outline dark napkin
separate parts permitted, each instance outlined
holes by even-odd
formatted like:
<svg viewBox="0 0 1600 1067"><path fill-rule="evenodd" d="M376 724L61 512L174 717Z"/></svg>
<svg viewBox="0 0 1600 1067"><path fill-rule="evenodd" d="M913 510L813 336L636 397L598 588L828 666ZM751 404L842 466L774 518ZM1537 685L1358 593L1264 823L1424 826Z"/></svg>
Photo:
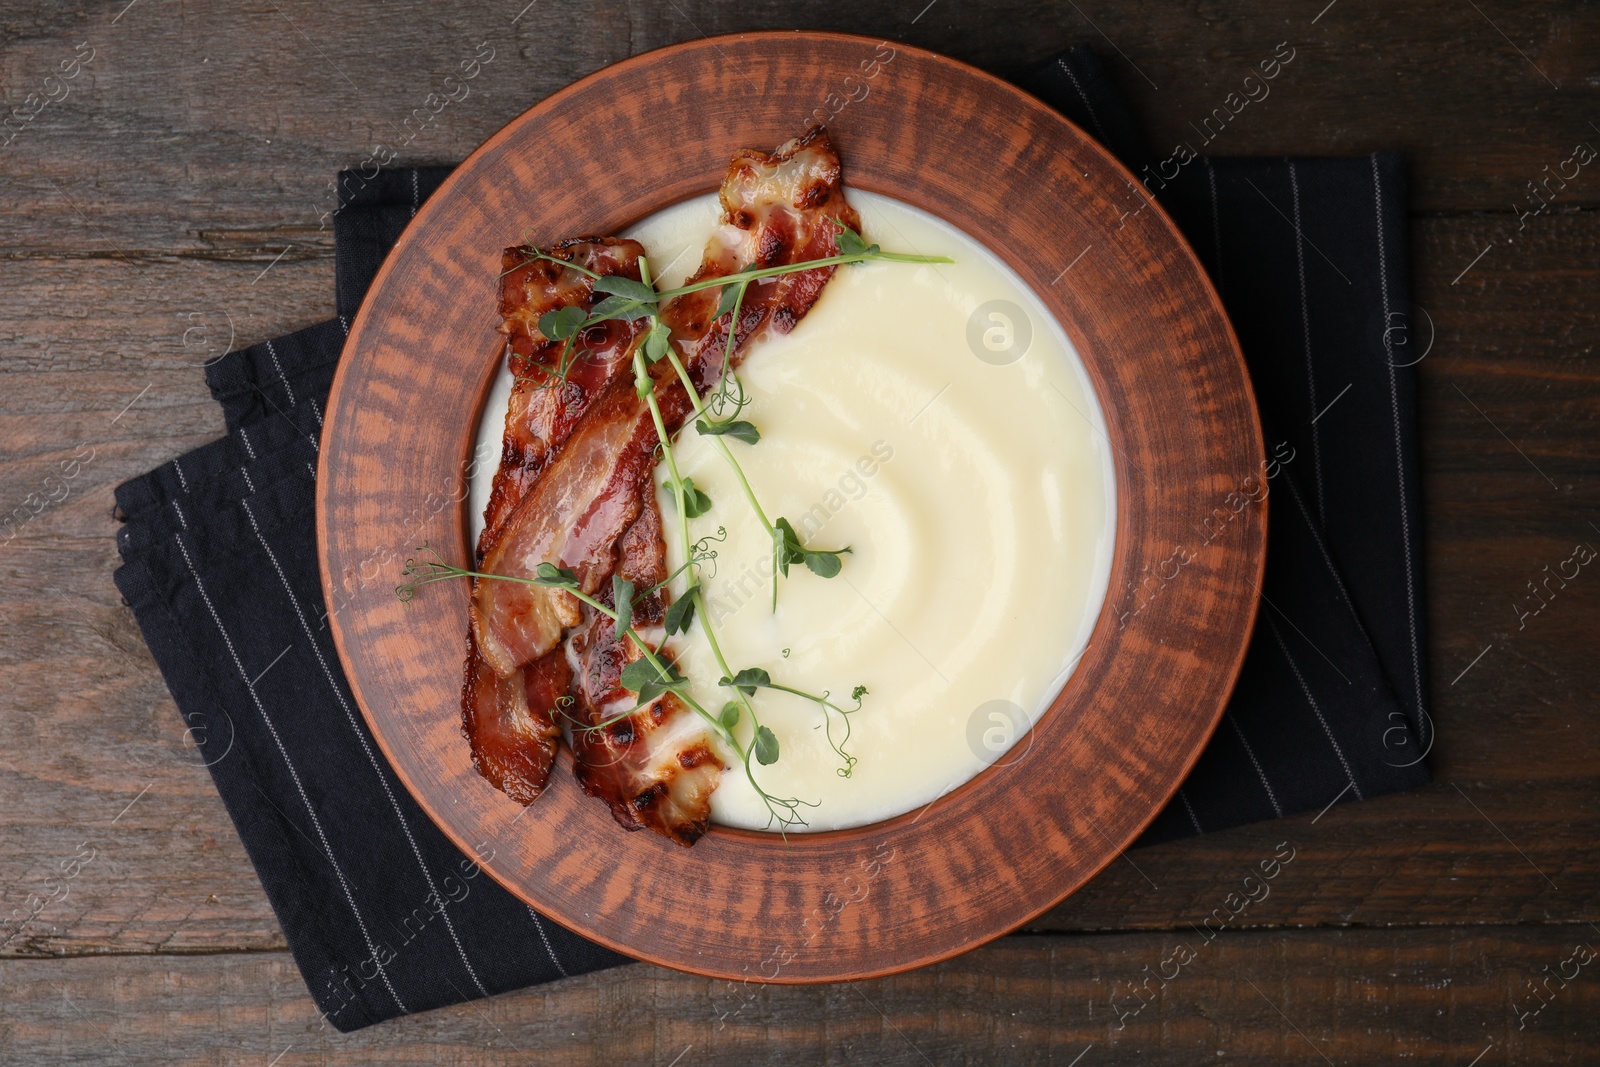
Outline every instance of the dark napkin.
<svg viewBox="0 0 1600 1067"><path fill-rule="evenodd" d="M314 540L314 478L323 407L350 320L393 242L450 168L341 173L336 228L337 318L221 357L205 369L230 433L117 488L123 565L115 575L237 827L314 999L339 1030L627 962L541 917L490 880L425 817L382 758L353 702L326 625ZM1136 171L1152 166L1149 188L1180 223L1222 291L1247 355L1267 430L1272 508L1262 614L1225 721L1176 798L1140 841L1170 839L1409 788L1428 780L1421 756L1433 737L1427 723L1413 374L1408 364L1403 162L1395 156L1318 160L1193 160L1178 169L1151 154L1092 50L1078 46L1016 79L1102 141ZM1135 610L1115 589L1110 610Z"/></svg>
<svg viewBox="0 0 1600 1067"><path fill-rule="evenodd" d="M464 856L422 812L382 757L350 693L328 630L315 546L314 499L318 441L325 401L350 319L342 317L229 354L205 368L230 434L117 488L122 567L114 575L195 739L271 903L308 987L327 1020L343 1032L405 1014L630 962L540 916L486 876L476 862L492 857L492 842ZM342 175L336 238L340 284L357 269L363 292L418 199L432 193L448 170L390 172L364 182L358 171Z"/></svg>
<svg viewBox="0 0 1600 1067"><path fill-rule="evenodd" d="M1111 148L1139 179L1127 198L1130 212L1152 196L1173 216L1209 271L1238 334L1257 396L1268 451L1269 549L1258 622L1223 722L1176 798L1139 840L1146 844L1416 787L1430 780L1423 758L1434 740L1428 706L1414 363L1420 358L1408 296L1404 159L1397 153L1318 159L1227 159L1201 155L1222 130L1209 124L1166 152L1151 152L1093 50L1083 44L1023 72L1015 80ZM1197 545L1221 526L1221 518L1196 521Z"/></svg>

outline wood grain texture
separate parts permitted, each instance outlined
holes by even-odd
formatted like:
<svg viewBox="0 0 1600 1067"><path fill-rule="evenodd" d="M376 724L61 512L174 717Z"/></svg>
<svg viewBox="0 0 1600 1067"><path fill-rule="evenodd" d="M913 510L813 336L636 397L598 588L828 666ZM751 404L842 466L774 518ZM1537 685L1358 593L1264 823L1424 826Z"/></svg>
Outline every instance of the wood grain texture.
<svg viewBox="0 0 1600 1067"><path fill-rule="evenodd" d="M9 510L37 489L51 459L87 443L99 450L90 469L0 552L0 955L102 957L8 962L0 972L0 1063L266 1062L295 1043L280 1062L659 1063L745 1062L924 1063L895 1033L913 1034L937 1063L1073 1063L1139 1062L1320 1063L1247 984L1209 970L1128 1025L1139 1041L1113 1045L1084 1022L1124 973L1078 964L1123 936L1012 938L931 971L969 976L922 983L923 971L863 986L884 1017L847 987L766 989L737 1030L714 1028L728 1002L713 984L645 966L409 1019L346 1037L305 1035L315 1016L249 865L114 587L110 486L221 432L198 371L162 356L183 351L177 315L226 307L248 343L323 319L332 311L331 231L317 228L333 170L357 165L460 59L523 7L474 0L445 7L185 4L118 0L86 7L14 4L1 9L0 92L12 107L86 35L114 62L0 153L0 501ZM1600 1038L1592 1002L1556 1001L1525 1034L1510 1013L1515 976L1559 961L1564 953L1505 949L1546 928L1492 926L1597 922L1600 683L1598 592L1579 584L1520 632L1510 604L1544 563L1564 557L1596 514L1600 445L1600 194L1590 170L1522 233L1511 210L1594 116L1597 9L1577 2L1477 5L1562 87L1552 91L1472 7L1447 0L1341 1L1311 26L1323 3L1049 5L942 0L911 25L925 2L679 3L568 4L525 16L468 97L407 146L400 163L455 161L531 102L607 62L697 33L797 25L896 35L1000 72L1078 40L1094 41L1160 144L1175 137L1281 39L1300 49L1271 98L1230 125L1217 152L1330 154L1396 146L1411 152L1413 296L1434 316L1439 342L1420 370L1432 681L1440 730L1433 788L1302 818L1144 850L1119 861L1039 924L1060 930L1177 929L1215 907L1231 872L1289 838L1300 852L1273 895L1240 918L1259 927L1231 957L1336 1063L1433 1062L1464 1067L1496 1040L1479 1064L1582 1061ZM1285 982L1346 950L1344 924L1392 927L1356 981L1315 983L1310 1019L1288 1011ZM61 899L20 930L7 920L85 840L101 851ZM1427 966L1453 952L1464 969L1441 977ZM1453 789L1453 781L1505 832L1503 838ZM131 1029L127 1060L106 1049ZM1472 984L1500 968L1504 986Z"/></svg>
<svg viewBox="0 0 1600 1067"><path fill-rule="evenodd" d="M1078 41L1093 40L1149 125L1150 141L1166 154L1211 112L1281 40L1298 52L1266 99L1245 109L1208 150L1220 154L1359 154L1378 148L1404 148L1416 160L1414 203L1427 210L1498 210L1526 205L1526 186L1591 134L1600 94L1593 72L1593 41L1600 37L1600 12L1580 0L1534 5L1464 5L1448 0L1413 0L1381 5L1344 1L1313 22L1322 4L1288 10L1273 0L1224 5L1147 0L1091 7L1018 0L924 4L877 0L798 5L767 0L731 4L606 0L576 6L542 3L512 23L523 5L484 1L404 9L376 3L346 5L336 18L307 0L282 0L270 5L183 5L144 0L113 24L121 5L105 4L91 17L65 10L36 15L25 4L0 11L7 47L0 66L7 107L18 106L81 41L98 50L62 102L49 105L4 150L0 209L8 248L58 256L62 231L80 233L79 254L135 250L264 260L329 247L332 173L361 163L379 143L399 147L406 162L455 162L533 102L612 61L707 34L773 29L830 29L903 39L1002 75ZM497 50L464 97L423 126L403 123L481 41ZM1589 174L1558 199L1569 208L1600 203L1600 180Z"/></svg>
<svg viewBox="0 0 1600 1067"><path fill-rule="evenodd" d="M1593 1016L1600 1011L1600 979L1592 962L1567 983L1551 982L1541 1011L1530 987L1600 936L1585 926L1493 930L1289 931L1219 935L1207 944L1193 933L1010 938L946 963L892 978L814 987L746 986L640 965L401 1019L347 1036L323 1029L286 953L172 959L158 982L137 959L0 962L0 983L9 997L0 1035L14 1062L43 1063L55 1057L61 1032L100 1031L99 1042L78 1044L74 1064L447 1064L609 1067L614 1064L711 1065L868 1064L880 1067L1006 1063L1016 1065L1123 1063L1187 1065L1215 1062L1465 1065L1487 1050L1483 1063L1591 1063Z"/></svg>
<svg viewBox="0 0 1600 1067"><path fill-rule="evenodd" d="M1264 450L1248 374L1213 287L1170 221L1157 214L1120 226L1126 171L1075 126L1011 86L932 53L860 36L778 33L709 38L617 64L568 88L492 137L453 173L400 238L354 320L327 406L317 478L318 547L333 636L357 702L398 775L436 824L502 884L564 926L632 956L719 977L807 983L886 974L946 958L1020 926L1087 881L1166 804L1211 734L1245 653L1265 559ZM921 809L859 829L781 836L714 826L690 853L656 834L624 834L570 774L568 754L529 810L494 792L479 775L460 733L460 666L468 589L460 583L402 605L393 594L399 570L369 568L376 551L425 539L447 560L469 560L465 514L439 510L420 532L408 525L435 491L466 498L464 467L502 346L489 299L503 248L531 230L538 245L567 234L616 233L632 221L719 184L735 148L776 145L801 132L845 78L882 86L829 121L849 187L887 194L959 226L1010 264L1067 332L1099 396L1116 471L1117 532L1108 588L1128 588L1169 554L1190 524L1236 490L1253 500L1227 534L1198 552L1170 597L1125 623L1108 603L1071 678L1017 750ZM1098 253L1058 287L1065 263L1037 255L1040 233L1056 248L1098 247ZM645 117L653 100L673 100L672 120ZM696 901L697 922L676 923L682 898ZM640 890L671 884L682 897ZM592 151L596 139L627 152Z"/></svg>

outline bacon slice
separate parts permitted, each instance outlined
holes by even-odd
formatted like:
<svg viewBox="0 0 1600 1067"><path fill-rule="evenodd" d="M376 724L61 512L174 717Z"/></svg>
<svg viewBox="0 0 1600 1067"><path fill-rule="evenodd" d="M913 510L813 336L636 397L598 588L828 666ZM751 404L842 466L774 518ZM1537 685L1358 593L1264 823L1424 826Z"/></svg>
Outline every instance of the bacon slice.
<svg viewBox="0 0 1600 1067"><path fill-rule="evenodd" d="M769 154L748 148L735 152L720 192L723 217L705 250L701 266L685 285L753 269L778 266L837 255L840 223L859 233L859 214L844 200L840 160L824 127L816 126ZM735 364L745 346L769 326L780 334L789 332L813 305L836 268L831 266L779 275L752 283L745 291L735 335ZM712 321L722 293L717 287L671 299L662 309L662 320L672 327L672 338L702 390L720 373L731 314Z"/></svg>
<svg viewBox="0 0 1600 1067"><path fill-rule="evenodd" d="M515 378L505 425L501 463L494 478L477 551L481 559L504 521L602 389L618 373L625 369L641 325L633 321L611 320L585 328L575 340L564 383L558 375L565 342L546 339L537 326L542 315L569 306L589 308L595 303L594 280L580 271L535 257L535 249L525 245L504 250L498 309L503 319L499 331L508 337L508 365ZM544 253L600 274L640 279L639 260L645 250L636 241L607 237L589 237L563 241Z"/></svg>
<svg viewBox="0 0 1600 1067"><path fill-rule="evenodd" d="M532 247L523 245L504 250L498 309L504 319L500 331L508 337L508 364L515 378L504 431L501 463L495 475L478 548L480 558L509 515L598 394L628 361L638 330L636 324L614 319L585 329L576 340L564 383L558 374L564 343L546 338L537 327L541 315L568 306L590 307L595 303L594 280L581 271L536 257ZM495 786L524 805L533 801L546 785L561 733L554 716L558 700L567 700L572 671L559 650L509 672L497 672L486 663L470 630L462 691L462 727L478 771ZM607 237L573 239L554 245L546 254L603 275L621 275L637 280L643 248L636 242Z"/></svg>
<svg viewBox="0 0 1600 1067"><path fill-rule="evenodd" d="M592 595L609 579L616 565L616 542L642 512L645 492L653 493L650 477L657 438L650 411L627 379L610 384L509 518L481 565L487 573L517 577L533 577L541 563L549 562L575 571L582 591ZM501 676L552 651L568 629L582 621L579 601L563 590L479 578L474 582L472 623L481 655ZM686 394L665 378L672 368L657 363L658 396L670 433L688 410Z"/></svg>
<svg viewBox="0 0 1600 1067"><path fill-rule="evenodd" d="M704 722L671 693L605 727L595 726L636 702L619 684L620 672L639 652L614 636L614 623L563 590L478 578L473 589L467 692L498 692L519 672L563 654L572 671L573 716L590 726L573 731L575 771L586 791L606 801L618 822L629 829L647 828L689 846L709 823L709 798L723 771ZM530 578L544 562L572 569L583 592L607 603L614 572L647 589L665 575L664 551L651 474L659 441L651 412L622 368L639 336L596 337L604 370L586 387L572 420L527 403L529 431L505 452L512 467L494 531L479 543L484 572ZM721 191L723 217L691 282L834 255L841 224L859 230L859 218L843 198L839 160L824 129L816 127L770 154L745 149L735 153ZM731 314L714 317L720 294L717 287L669 300L660 313L697 389L704 391L719 377L731 329L734 365L767 327L786 333L809 311L835 269L827 267L768 278L749 286L736 324ZM519 282L513 297L529 291L528 311L505 317L514 352L523 332L534 369L548 371L548 347L538 348L536 301L578 283L559 274L548 281ZM668 360L650 368L666 433L677 431L693 405ZM655 595L635 608L638 627L659 620L663 599Z"/></svg>
<svg viewBox="0 0 1600 1067"><path fill-rule="evenodd" d="M726 767L713 750L705 725L696 714L669 692L628 717L598 729L575 728L572 734L576 775L587 793L606 801L617 823L629 831L649 829L689 848L709 829L711 797ZM625 696L624 706L633 703L631 695Z"/></svg>
<svg viewBox="0 0 1600 1067"><path fill-rule="evenodd" d="M697 715L669 692L617 721L597 726L635 706L635 695L619 685L620 672L641 655L630 641L616 639L613 620L589 609L585 622L567 639L568 657L575 667L573 717L590 728L575 725L572 734L576 775L586 792L608 803L615 820L627 830L650 829L685 846L692 845L709 826L709 797L724 770ZM640 515L622 536L616 572L643 591L665 580L667 571L659 510L652 491L646 498ZM661 623L666 599L659 592L638 599L634 611L634 629L645 632Z"/></svg>
<svg viewBox="0 0 1600 1067"><path fill-rule="evenodd" d="M463 691L463 733L469 741L474 765L486 780L525 806L539 796L547 782L561 732L553 717L557 699L567 697L573 673L565 655L559 650L505 677L498 676L482 662L470 633Z"/></svg>

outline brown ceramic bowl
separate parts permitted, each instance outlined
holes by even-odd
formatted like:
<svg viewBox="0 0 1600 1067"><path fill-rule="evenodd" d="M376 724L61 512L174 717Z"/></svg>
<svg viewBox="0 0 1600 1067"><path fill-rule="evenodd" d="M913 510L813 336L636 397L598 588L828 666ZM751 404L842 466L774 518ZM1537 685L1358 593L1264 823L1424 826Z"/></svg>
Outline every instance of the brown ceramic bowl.
<svg viewBox="0 0 1600 1067"><path fill-rule="evenodd" d="M622 61L562 90L521 115L474 152L423 208L388 258L353 325L329 404L318 477L318 544L335 639L352 688L378 742L413 795L444 831L513 893L574 931L635 957L713 977L811 983L887 974L947 958L1025 924L1084 884L1137 835L1174 793L1214 729L1245 652L1265 557L1265 504L1251 504L1208 540L1200 524L1261 474L1264 449L1251 390L1234 335L1194 254L1159 209L1122 217L1133 176L1083 132L1016 88L960 63L907 45L835 34L765 33L698 40ZM889 195L945 218L995 251L1037 292L1085 360L1114 445L1118 529L1107 600L1078 669L1018 751L921 811L858 829L788 836L714 828L690 851L649 833L623 833L604 805L581 794L564 753L545 795L525 810L478 777L460 732L458 702L468 591L466 584L432 585L406 609L394 597L404 558L425 540L455 562L469 559L465 489L472 438L501 350L493 297L501 250L529 230L536 241L618 230L674 202L716 189L733 149L775 145L825 117L844 160L847 185Z"/></svg>

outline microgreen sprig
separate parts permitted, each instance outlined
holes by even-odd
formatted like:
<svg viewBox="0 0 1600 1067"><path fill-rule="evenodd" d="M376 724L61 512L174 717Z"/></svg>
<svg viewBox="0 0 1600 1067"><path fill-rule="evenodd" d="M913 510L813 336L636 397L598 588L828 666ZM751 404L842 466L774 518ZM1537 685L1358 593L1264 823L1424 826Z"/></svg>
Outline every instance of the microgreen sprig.
<svg viewBox="0 0 1600 1067"><path fill-rule="evenodd" d="M536 246L527 245L525 240L524 244L529 250L529 255L522 262L505 269L498 276L502 278L515 271L538 261L547 261L562 267L570 268L593 279L600 279L602 275L573 261L550 255Z"/></svg>
<svg viewBox="0 0 1600 1067"><path fill-rule="evenodd" d="M659 298L663 300L715 287L759 281L784 274L839 265L850 265L864 262L881 261L920 264L955 263L951 257L885 252L875 244L867 245L858 233L840 223L838 239L842 250L847 246L854 250L827 257L764 268L756 268L716 277L658 292Z"/></svg>
<svg viewBox="0 0 1600 1067"><path fill-rule="evenodd" d="M816 704L822 709L825 729L830 745L843 762L837 770L839 777L849 778L858 760L844 748L851 735L850 716L862 708L862 698L869 693L865 686L859 685L852 690L851 697L855 702L853 707L845 708L833 702L830 693L814 694L773 681L769 672L762 668L743 668L731 677L724 676L718 683L724 686L731 686L748 695L753 695L756 690L763 688L790 694ZM833 719L828 712L836 713L843 727L843 736L836 739L833 734Z"/></svg>
<svg viewBox="0 0 1600 1067"><path fill-rule="evenodd" d="M776 799L761 786L751 765L752 758L762 765L774 764L779 756L779 742L768 726L762 724L748 693L734 689L737 700L726 703L717 721L723 737L731 737L742 715L748 715L753 732L750 746L736 746L747 778L769 811L769 825L775 821L783 828L806 823L798 804L816 805L793 798ZM649 409L669 476L668 485L673 492L682 543L690 544L688 519L710 507L709 498L680 473L665 420L661 412L645 350L643 345L636 349L633 358L636 390ZM706 610L703 589L694 566L687 571L688 586L679 602L688 601L691 606L683 609L668 623L668 632L686 632L691 614L698 611L702 631L717 662L726 675L730 672ZM649 263L640 257L641 275L649 285ZM669 343L665 349L677 367L681 365ZM698 407L698 394L689 382L685 386Z"/></svg>

